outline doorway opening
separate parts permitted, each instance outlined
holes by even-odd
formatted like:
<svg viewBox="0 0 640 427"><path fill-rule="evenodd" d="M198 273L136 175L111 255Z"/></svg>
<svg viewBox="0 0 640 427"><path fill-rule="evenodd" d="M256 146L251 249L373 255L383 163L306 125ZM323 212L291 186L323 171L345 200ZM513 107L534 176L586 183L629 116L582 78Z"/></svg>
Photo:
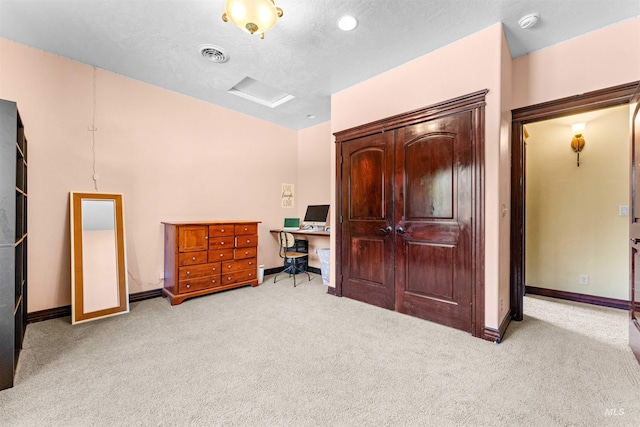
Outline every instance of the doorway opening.
<svg viewBox="0 0 640 427"><path fill-rule="evenodd" d="M525 211L525 293L625 309L628 307L629 282L628 243L629 223L629 105L622 105L555 119L533 122L525 125L525 173L526 190Z"/></svg>
<svg viewBox="0 0 640 427"><path fill-rule="evenodd" d="M525 136L525 129L529 127L533 128L536 123L555 119L570 120L568 117L587 113L597 115L596 111L629 104L634 94L637 90L640 82L635 82L628 84L614 87L519 109L512 111L512 144L511 199L512 212L511 221L511 277L510 282L512 318L516 320L523 320L523 297L525 293L526 279L525 273L527 261L526 256L526 230L527 222L526 190L527 170ZM577 155L568 152L562 162L573 162L573 167L577 168ZM578 283L590 280L583 277L589 275L578 273ZM568 145L571 141L570 127L567 123L569 131L568 139L564 143ZM575 212L576 216L581 213Z"/></svg>

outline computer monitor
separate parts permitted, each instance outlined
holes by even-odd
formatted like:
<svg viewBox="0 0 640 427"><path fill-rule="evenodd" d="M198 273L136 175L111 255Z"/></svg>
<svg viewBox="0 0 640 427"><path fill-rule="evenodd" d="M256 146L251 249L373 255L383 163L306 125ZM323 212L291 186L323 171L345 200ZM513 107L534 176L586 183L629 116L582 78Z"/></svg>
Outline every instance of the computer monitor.
<svg viewBox="0 0 640 427"><path fill-rule="evenodd" d="M305 216L303 221L305 226L310 226L315 228L322 229L327 226L328 222L329 213L329 209L330 205L308 205Z"/></svg>

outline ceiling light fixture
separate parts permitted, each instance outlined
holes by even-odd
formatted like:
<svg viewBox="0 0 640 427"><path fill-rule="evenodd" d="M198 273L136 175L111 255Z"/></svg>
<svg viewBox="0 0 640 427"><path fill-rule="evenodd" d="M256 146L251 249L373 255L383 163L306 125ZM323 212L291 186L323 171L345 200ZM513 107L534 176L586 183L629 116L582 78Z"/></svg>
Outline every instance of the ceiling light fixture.
<svg viewBox="0 0 640 427"><path fill-rule="evenodd" d="M338 20L338 26L341 30L346 31L351 31L355 29L358 25L358 20L354 17L349 15L345 15Z"/></svg>
<svg viewBox="0 0 640 427"><path fill-rule="evenodd" d="M536 25L540 17L541 16L537 13L533 13L526 15L519 20L518 22L519 26L523 29L527 29L532 27Z"/></svg>
<svg viewBox="0 0 640 427"><path fill-rule="evenodd" d="M227 22L230 20L241 29L251 34L259 33L261 39L264 39L264 33L275 26L277 19L283 17L283 10L275 5L274 0L226 0L225 5L225 12L222 16L222 21Z"/></svg>

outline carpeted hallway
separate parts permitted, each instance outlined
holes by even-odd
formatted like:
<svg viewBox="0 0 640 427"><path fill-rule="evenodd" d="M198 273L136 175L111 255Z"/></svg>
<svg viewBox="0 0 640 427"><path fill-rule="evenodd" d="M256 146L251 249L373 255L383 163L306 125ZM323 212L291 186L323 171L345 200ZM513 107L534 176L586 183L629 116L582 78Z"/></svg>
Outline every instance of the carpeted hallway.
<svg viewBox="0 0 640 427"><path fill-rule="evenodd" d="M4 426L306 426L311 425L468 426L633 426L640 417L640 368L627 346L627 312L536 297L525 297L525 321L512 323L502 344L497 345L456 330L344 298L329 296L318 275L294 289L289 278L273 284L270 276L257 288L248 287L190 300L172 308L162 297L132 304L131 313L71 327L68 317L29 325L14 388L0 392L0 423Z"/></svg>

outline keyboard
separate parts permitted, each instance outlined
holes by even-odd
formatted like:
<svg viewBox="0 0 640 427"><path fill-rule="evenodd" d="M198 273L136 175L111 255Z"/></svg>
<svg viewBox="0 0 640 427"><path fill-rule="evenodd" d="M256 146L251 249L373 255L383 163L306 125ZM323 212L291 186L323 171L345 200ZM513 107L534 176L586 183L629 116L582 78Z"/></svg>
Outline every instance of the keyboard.
<svg viewBox="0 0 640 427"><path fill-rule="evenodd" d="M282 230L285 231L298 231L300 230L299 227L283 227Z"/></svg>

